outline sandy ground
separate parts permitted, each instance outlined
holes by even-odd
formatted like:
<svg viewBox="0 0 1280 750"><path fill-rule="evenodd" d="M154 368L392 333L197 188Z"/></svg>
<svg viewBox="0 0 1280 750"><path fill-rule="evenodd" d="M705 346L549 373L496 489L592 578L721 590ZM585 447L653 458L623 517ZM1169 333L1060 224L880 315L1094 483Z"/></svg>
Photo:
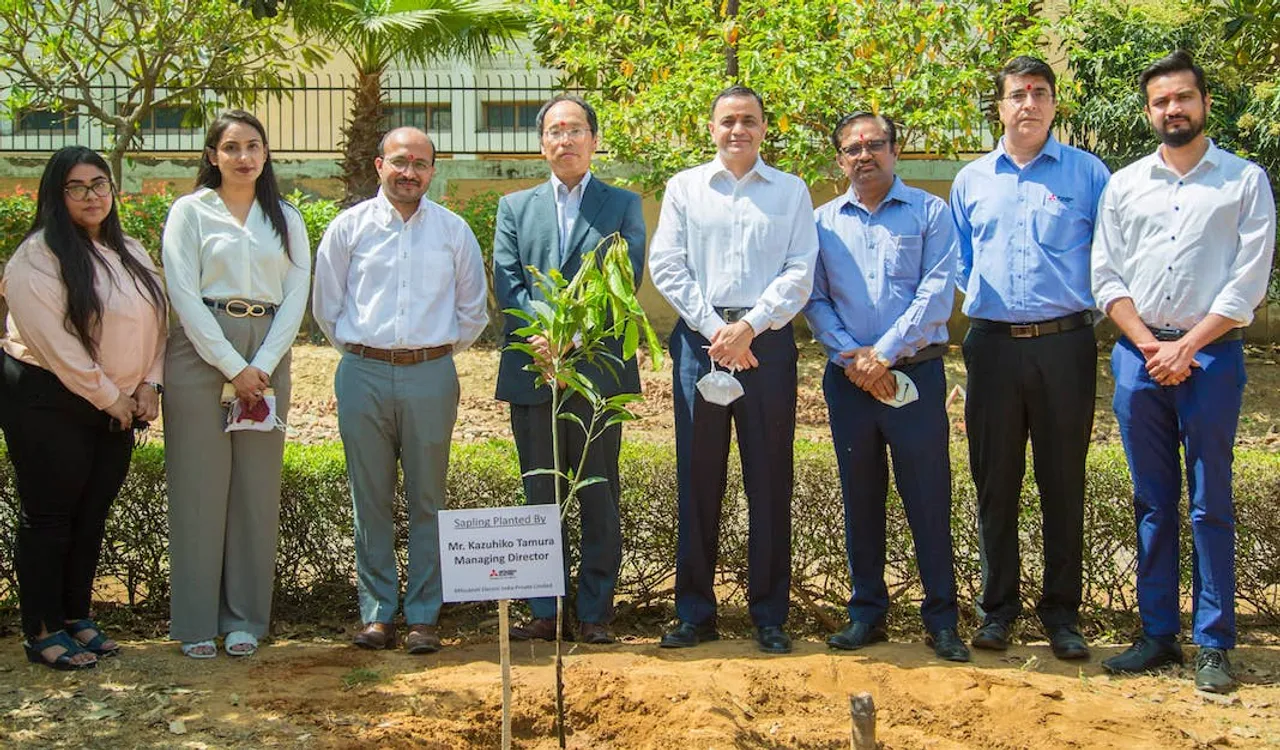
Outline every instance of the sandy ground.
<svg viewBox="0 0 1280 750"><path fill-rule="evenodd" d="M881 644L854 655L832 652L816 641L799 642L794 654L780 658L760 655L749 640L730 640L672 653L643 638L611 647L579 647L564 659L570 748L821 748L834 750L849 747L848 695L866 691L875 697L882 748L1260 748L1280 746L1280 648L1259 646L1237 649L1237 668L1247 683L1229 697L1194 692L1186 669L1137 679L1102 675L1096 658L1082 666L1056 661L1043 644L1015 647L1005 654L980 653L970 666L938 662L922 644ZM277 641L249 659L188 660L171 643L129 642L124 654L83 675L66 676L26 663L12 638L0 647L0 746L19 748L83 747L100 748L421 748L463 750L499 747L501 692L496 642L467 642L430 657L362 651L343 643ZM515 747L555 748L552 644L513 644Z"/></svg>
<svg viewBox="0 0 1280 750"><path fill-rule="evenodd" d="M973 665L942 664L922 643L881 644L854 655L830 652L819 640L799 641L794 655L767 658L748 640L729 640L675 653L656 648L656 623L631 633L616 647L578 647L565 658L569 748L849 748L848 695L868 690L877 702L883 748L1280 748L1280 645L1267 633L1233 652L1242 688L1226 698L1195 693L1186 669L1151 677L1116 679L1102 673L1098 662L1122 646L1096 647L1094 659L1082 665L1059 663L1043 644L1016 646L1005 654L976 653ZM125 639L125 653L91 672L64 675L26 662L16 636L0 633L0 748L418 748L462 750L499 747L501 695L495 620L472 622L444 622L447 649L434 657L357 650L336 627L304 638L275 640L250 659L189 660L170 642ZM514 644L515 747L554 749L554 676L550 644ZM289 423L292 441L321 442L338 439L331 380L338 354L324 347L299 347L294 350L295 410ZM497 352L483 349L458 356L463 399L455 440L508 439L507 407L492 400ZM1280 371L1272 353L1252 352L1239 444L1280 451ZM646 374L642 419L627 428L628 439L671 442L670 363L661 372ZM797 432L808 439L829 440L821 391L822 355L809 346L802 353ZM1109 406L1111 384L1101 359L1095 442L1117 441ZM956 350L947 359L949 385L963 385L963 364ZM963 440L963 405L959 397L951 408L953 436Z"/></svg>

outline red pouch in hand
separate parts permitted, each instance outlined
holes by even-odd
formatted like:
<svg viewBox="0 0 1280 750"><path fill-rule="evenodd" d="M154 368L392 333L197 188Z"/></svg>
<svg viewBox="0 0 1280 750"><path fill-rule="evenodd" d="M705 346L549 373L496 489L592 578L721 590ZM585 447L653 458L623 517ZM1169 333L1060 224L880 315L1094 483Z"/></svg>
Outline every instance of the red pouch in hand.
<svg viewBox="0 0 1280 750"><path fill-rule="evenodd" d="M256 403L251 405L242 398L240 404L241 408L239 418L242 420L248 420L256 422L265 421L271 412L270 407L265 399L259 399Z"/></svg>

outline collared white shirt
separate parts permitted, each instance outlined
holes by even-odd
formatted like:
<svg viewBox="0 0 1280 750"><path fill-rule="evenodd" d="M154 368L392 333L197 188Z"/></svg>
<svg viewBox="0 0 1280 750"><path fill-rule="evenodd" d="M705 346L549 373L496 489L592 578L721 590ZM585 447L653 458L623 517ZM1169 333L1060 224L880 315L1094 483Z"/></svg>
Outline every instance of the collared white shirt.
<svg viewBox="0 0 1280 750"><path fill-rule="evenodd" d="M659 221L650 248L650 272L653 283L688 325L709 339L726 323L715 308L736 307L751 309L744 317L756 333L785 326L805 305L811 292L818 244L812 204L807 185L798 177L772 168L760 159L742 179L737 180L718 158L677 174L667 184Z"/></svg>
<svg viewBox="0 0 1280 750"><path fill-rule="evenodd" d="M350 343L385 349L411 349L452 344L456 353L472 345L487 324L487 291L481 251L473 232L462 218L423 195L416 212L405 221L381 191L374 197L341 212L328 227L317 250L313 306L314 318L328 339L338 348Z"/></svg>
<svg viewBox="0 0 1280 750"><path fill-rule="evenodd" d="M569 239L579 214L582 200L586 187L592 176L589 170L572 190L553 173L550 178L555 199L559 236L560 263L563 264Z"/></svg>
<svg viewBox="0 0 1280 750"><path fill-rule="evenodd" d="M309 239L300 213L290 204L282 203L290 242L288 253L265 212L255 200L243 225L230 213L215 189L203 188L174 202L167 217L162 242L162 262L170 304L197 353L230 380L249 364L270 375L295 339L306 308L311 263ZM223 301L237 299L278 305L268 334L249 363L230 344L203 298Z"/></svg>
<svg viewBox="0 0 1280 750"><path fill-rule="evenodd" d="M1194 168L1182 177L1165 163L1159 150L1114 174L1103 195L1092 250L1092 286L1098 305L1103 311L1116 300L1131 297L1142 321L1151 327L1189 330L1211 312L1247 325L1253 320L1253 310L1265 296L1275 242L1276 205L1265 172L1257 165L1218 148L1211 141L1207 152Z"/></svg>

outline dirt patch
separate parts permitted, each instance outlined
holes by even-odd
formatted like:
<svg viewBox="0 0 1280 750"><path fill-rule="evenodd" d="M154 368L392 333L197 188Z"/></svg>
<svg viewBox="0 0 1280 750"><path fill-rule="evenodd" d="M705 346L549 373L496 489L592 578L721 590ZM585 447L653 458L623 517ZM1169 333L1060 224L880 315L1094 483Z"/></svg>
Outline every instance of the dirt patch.
<svg viewBox="0 0 1280 750"><path fill-rule="evenodd" d="M565 676L570 748L670 748L848 748L848 695L868 690L875 698L883 748L1124 748L1276 747L1280 742L1280 715L1274 683L1280 676L1280 648L1254 645L1236 650L1237 669L1248 682L1234 695L1222 699L1195 693L1185 670L1154 677L1112 678L1102 674L1096 660L1079 667L1056 661L1044 645L1020 646L1003 655L978 653L972 666L939 663L921 643L882 644L855 655L831 652L816 641L800 642L791 657L763 657L747 640L728 640L673 654L646 638L614 647L579 648L567 655ZM0 743L7 747L380 748L485 749L499 746L501 695L495 642L455 643L431 658L361 651L342 643L276 641L248 660L217 659L198 662L181 657L175 645L152 641L127 643L124 654L83 675L65 676L24 662L13 638L0 642ZM555 748L552 646L514 644L514 734L517 747L544 750Z"/></svg>

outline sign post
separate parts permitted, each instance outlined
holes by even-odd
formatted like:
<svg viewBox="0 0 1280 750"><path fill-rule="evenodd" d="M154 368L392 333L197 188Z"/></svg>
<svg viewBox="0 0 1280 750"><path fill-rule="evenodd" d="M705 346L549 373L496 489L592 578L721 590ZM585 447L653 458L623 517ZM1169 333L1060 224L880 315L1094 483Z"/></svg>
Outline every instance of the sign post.
<svg viewBox="0 0 1280 750"><path fill-rule="evenodd" d="M502 727L502 749L509 750L511 746L511 694L509 602L512 598L563 597L565 587L559 505L535 505L439 511L439 526L443 602L497 600L499 604L499 641L503 686Z"/></svg>

